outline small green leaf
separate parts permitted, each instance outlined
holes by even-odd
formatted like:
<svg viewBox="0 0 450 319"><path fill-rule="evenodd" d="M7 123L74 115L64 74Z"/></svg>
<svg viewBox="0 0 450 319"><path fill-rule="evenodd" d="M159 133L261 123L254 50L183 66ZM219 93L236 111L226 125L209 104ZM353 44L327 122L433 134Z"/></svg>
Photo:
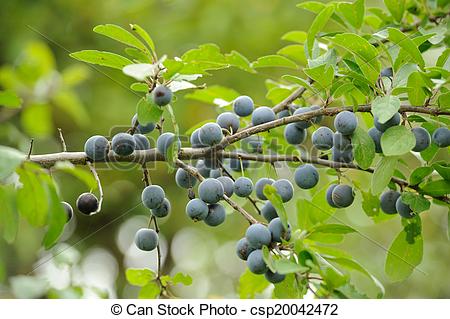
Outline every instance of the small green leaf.
<svg viewBox="0 0 450 319"><path fill-rule="evenodd" d="M373 140L365 130L359 127L357 128L352 136L352 143L354 150L354 154L355 160L359 166L363 169L368 169L371 165L375 157L375 145Z"/></svg>
<svg viewBox="0 0 450 319"><path fill-rule="evenodd" d="M122 70L125 66L133 63L132 61L124 57L114 53L102 51L94 50L84 50L82 51L74 52L70 54L71 57L80 61L88 63L93 64L109 67L117 69Z"/></svg>
<svg viewBox="0 0 450 319"><path fill-rule="evenodd" d="M431 174L433 172L433 168L431 167L426 166L422 167L419 167L417 168L411 173L410 178L410 185L416 185L420 183L424 180L424 178Z"/></svg>
<svg viewBox="0 0 450 319"><path fill-rule="evenodd" d="M256 294L261 293L271 284L262 276L254 274L247 268L241 276L239 280L238 292L241 299L255 298Z"/></svg>
<svg viewBox="0 0 450 319"><path fill-rule="evenodd" d="M16 195L14 187L11 185L4 185L0 184L0 202L2 206L0 210L0 229L4 238L6 242L11 243L15 240L18 228L19 218L16 207Z"/></svg>
<svg viewBox="0 0 450 319"><path fill-rule="evenodd" d="M334 6L330 5L323 8L318 14L315 18L310 27L307 34L307 45L308 53L311 58L312 55L312 50L313 48L316 35L321 31L328 21L331 16L333 15L334 11Z"/></svg>
<svg viewBox="0 0 450 319"><path fill-rule="evenodd" d="M372 194L376 195L380 194L389 183L393 175L397 165L398 161L398 157L383 157L378 163L372 176L371 184Z"/></svg>
<svg viewBox="0 0 450 319"><path fill-rule="evenodd" d="M284 40L301 44L305 43L307 38L307 33L304 31L291 31L284 34L281 39Z"/></svg>
<svg viewBox="0 0 450 319"><path fill-rule="evenodd" d="M150 36L143 28L136 24L130 24L131 29L139 35L147 44L151 50L155 53L156 51L154 43Z"/></svg>
<svg viewBox="0 0 450 319"><path fill-rule="evenodd" d="M341 224L324 224L326 225L321 225L313 227L310 231L310 233L315 233L319 232L319 233L340 234L346 234L356 232L356 230L349 226Z"/></svg>
<svg viewBox="0 0 450 319"><path fill-rule="evenodd" d="M420 51L415 43L406 35L399 30L394 28L388 28L389 36L390 41L394 44L399 46L423 69L425 65L425 62Z"/></svg>
<svg viewBox="0 0 450 319"><path fill-rule="evenodd" d="M10 108L18 108L20 107L22 103L22 99L15 94L14 92L8 91L0 91L0 106L4 106Z"/></svg>
<svg viewBox="0 0 450 319"><path fill-rule="evenodd" d="M127 281L132 285L141 287L145 286L155 279L156 275L152 270L148 269L138 269L128 268L125 273Z"/></svg>
<svg viewBox="0 0 450 319"><path fill-rule="evenodd" d="M282 299L299 299L303 297L307 290L308 289L299 282L296 278L295 274L288 274L282 282L275 284L275 287L273 291L273 298Z"/></svg>
<svg viewBox="0 0 450 319"><path fill-rule="evenodd" d="M70 174L86 184L91 191L97 188L97 184L95 179L91 173L81 168L76 166L69 162L62 162L60 161L55 164L54 168L55 170L64 172L68 174Z"/></svg>
<svg viewBox="0 0 450 319"><path fill-rule="evenodd" d="M421 73L417 71L410 74L409 78L408 76L407 87L409 88L408 93L408 98L412 106L422 106L427 98L429 97L429 92L427 88L424 84L426 83Z"/></svg>
<svg viewBox="0 0 450 319"><path fill-rule="evenodd" d="M356 0L355 2L351 3L343 2L339 2L338 5L338 11L344 16L345 20L346 21L350 23L354 28L359 29L362 25L364 18L365 7L364 2L366 0Z"/></svg>
<svg viewBox="0 0 450 319"><path fill-rule="evenodd" d="M149 92L149 88L147 84L145 83L136 82L131 84L130 87L133 91L147 93Z"/></svg>
<svg viewBox="0 0 450 319"><path fill-rule="evenodd" d="M192 279L189 275L181 273L176 273L172 278L172 285L182 284L186 286L188 286L192 284Z"/></svg>
<svg viewBox="0 0 450 319"><path fill-rule="evenodd" d="M450 181L448 180L440 179L442 180L437 180L429 182L422 186L421 187L421 191L426 194L433 196L444 196L450 194Z"/></svg>
<svg viewBox="0 0 450 319"><path fill-rule="evenodd" d="M440 176L446 180L450 180L450 165L449 163L441 162L437 162L432 165L432 168L438 172Z"/></svg>
<svg viewBox="0 0 450 319"><path fill-rule="evenodd" d="M385 123L394 116L394 114L398 112L401 103L399 98L396 96L388 95L383 97L377 97L373 100L371 109L373 113L377 118L379 123L383 124Z"/></svg>
<svg viewBox="0 0 450 319"><path fill-rule="evenodd" d="M381 138L381 147L384 155L389 156L398 156L403 155L411 151L415 147L416 141L414 134L409 129L404 126L395 126L387 129L383 134Z"/></svg>
<svg viewBox="0 0 450 319"><path fill-rule="evenodd" d="M105 36L122 43L136 48L141 50L145 52L149 52L145 46L141 41L128 31L119 26L111 24L106 24L104 25L99 25L94 27L93 31L97 33Z"/></svg>
<svg viewBox="0 0 450 319"><path fill-rule="evenodd" d="M145 125L149 123L154 123L158 121L161 117L163 113L163 109L162 109L157 105L154 103L151 97L149 98L144 97L139 100L139 101L136 108L136 111L139 123L143 125Z"/></svg>
<svg viewBox="0 0 450 319"><path fill-rule="evenodd" d="M388 251L385 266L385 271L390 280L395 282L404 280L411 275L417 265L421 263L423 255L423 241L420 233L412 238L408 239L408 235L405 229L399 233L392 243Z"/></svg>
<svg viewBox="0 0 450 319"><path fill-rule="evenodd" d="M286 274L300 272L304 272L309 270L309 268L298 264L292 261L285 259L276 259L278 260L274 260L274 266L276 271L281 274Z"/></svg>
<svg viewBox="0 0 450 319"><path fill-rule="evenodd" d="M236 67L247 72L253 73L257 73L256 72L252 67L250 61L244 56L240 53L234 50L229 53L225 54L226 60L226 62L232 66Z"/></svg>
<svg viewBox="0 0 450 319"><path fill-rule="evenodd" d="M147 284L148 285L143 286L138 295L138 298L141 299L155 299L159 297L161 290L160 286L154 281L152 281Z"/></svg>
<svg viewBox="0 0 450 319"><path fill-rule="evenodd" d="M25 159L25 154L24 154L17 150L6 146L0 145L0 180L4 179L14 172L14 171Z"/></svg>
<svg viewBox="0 0 450 319"><path fill-rule="evenodd" d="M288 224L287 215L286 211L284 207L283 202L280 196L277 192L276 188L271 185L268 184L264 186L263 192L264 194L269 200L275 208L286 230L288 228Z"/></svg>
<svg viewBox="0 0 450 319"><path fill-rule="evenodd" d="M270 55L266 56L260 57L256 61L251 63L251 66L254 68L277 67L284 67L288 68L297 69L297 65L293 62L285 57L278 55Z"/></svg>
<svg viewBox="0 0 450 319"><path fill-rule="evenodd" d="M414 193L408 192L403 192L401 196L402 200L402 202L410 206L410 207L414 212L419 213L425 211L429 209L431 204L430 201L423 197L423 195L419 195Z"/></svg>
<svg viewBox="0 0 450 319"><path fill-rule="evenodd" d="M50 249L57 241L61 235L64 229L67 219L67 215L62 205L57 192L56 186L53 180L50 176L46 175L44 179L46 184L47 192L47 200L49 205L48 218L48 226L47 231L43 239L43 244L46 249Z"/></svg>
<svg viewBox="0 0 450 319"><path fill-rule="evenodd" d="M325 90L330 89L331 86L334 78L334 69L331 65L323 64L313 68L305 68L303 69L304 73L319 84L320 84L322 90Z"/></svg>
<svg viewBox="0 0 450 319"><path fill-rule="evenodd" d="M401 22L402 19L404 14L405 8L405 0L384 0L384 2L391 14L397 22Z"/></svg>
<svg viewBox="0 0 450 319"><path fill-rule="evenodd" d="M241 95L236 91L227 87L215 85L213 85L201 90L196 90L189 93L184 96L185 98L216 105L223 106L231 104L233 100Z"/></svg>

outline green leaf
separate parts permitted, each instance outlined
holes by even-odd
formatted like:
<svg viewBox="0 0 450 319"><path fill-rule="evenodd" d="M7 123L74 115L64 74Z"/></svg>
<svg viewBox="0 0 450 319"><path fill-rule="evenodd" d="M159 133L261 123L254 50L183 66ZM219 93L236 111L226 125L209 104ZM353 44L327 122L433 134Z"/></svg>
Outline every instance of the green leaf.
<svg viewBox="0 0 450 319"><path fill-rule="evenodd" d="M444 196L450 194L450 181L442 179L441 180L437 180L429 182L422 186L421 187L421 191L426 194L433 196Z"/></svg>
<svg viewBox="0 0 450 319"><path fill-rule="evenodd" d="M381 138L381 147L384 155L389 156L396 156L403 155L411 151L415 147L416 141L415 137L411 130L403 126L395 126L387 129L383 134Z"/></svg>
<svg viewBox="0 0 450 319"><path fill-rule="evenodd" d="M374 116L378 117L378 121L382 124L386 123L390 119L397 113L400 108L401 100L396 96L389 95L382 97L377 97L373 100L371 109Z"/></svg>
<svg viewBox="0 0 450 319"><path fill-rule="evenodd" d="M277 54L285 56L293 60L294 60L302 65L304 65L307 63L307 59L305 55L304 47L301 45L288 45L277 51Z"/></svg>
<svg viewBox="0 0 450 319"><path fill-rule="evenodd" d="M141 50L145 52L149 52L148 51L144 44L136 37L133 34L119 26L111 24L107 24L103 25L99 25L94 27L93 31L97 33L105 36L122 43Z"/></svg>
<svg viewBox="0 0 450 319"><path fill-rule="evenodd" d="M151 50L152 51L155 53L156 51L154 43L150 36L143 28L136 24L130 24L131 29L135 32L144 40Z"/></svg>
<svg viewBox="0 0 450 319"><path fill-rule="evenodd" d="M25 154L24 154L17 150L6 146L0 145L0 180L4 179L14 172L17 167L25 160Z"/></svg>
<svg viewBox="0 0 450 319"><path fill-rule="evenodd" d="M334 78L334 69L331 65L323 64L313 68L305 68L303 69L304 73L319 84L320 84L322 90L325 90L330 89L331 86Z"/></svg>
<svg viewBox="0 0 450 319"><path fill-rule="evenodd" d="M225 54L226 60L226 62L232 66L236 67L247 72L253 73L257 72L251 67L251 63L250 62L245 56L238 52L234 50L229 53Z"/></svg>
<svg viewBox="0 0 450 319"><path fill-rule="evenodd" d="M0 229L4 238L6 242L11 243L15 240L18 228L19 218L17 213L16 204L16 195L14 187L11 185L4 185L0 184L0 202L2 206L0 210Z"/></svg>
<svg viewBox="0 0 450 319"><path fill-rule="evenodd" d="M293 69L297 69L297 65L293 62L287 58L279 55L266 55L268 56L263 56L258 58L257 61L251 63L251 66L254 68L277 67L284 67Z"/></svg>
<svg viewBox="0 0 450 319"><path fill-rule="evenodd" d="M0 106L4 106L10 108L18 108L20 107L22 103L22 99L15 94L14 92L8 91L0 91Z"/></svg>
<svg viewBox="0 0 450 319"><path fill-rule="evenodd" d="M405 0L384 0L384 2L386 6L390 12L393 17L397 22L401 22L402 19L404 14L405 8Z"/></svg>
<svg viewBox="0 0 450 319"><path fill-rule="evenodd" d="M366 0L356 0L355 2L351 3L343 2L339 2L338 5L338 11L344 16L345 20L346 21L350 23L354 28L359 29L362 25L364 18L365 7L364 2Z"/></svg>
<svg viewBox="0 0 450 319"><path fill-rule="evenodd" d="M388 28L389 38L392 43L402 48L419 66L423 69L425 65L425 62L420 51L415 43L406 35L399 30L394 28Z"/></svg>
<svg viewBox="0 0 450 319"><path fill-rule="evenodd" d="M47 199L49 207L48 216L48 226L47 231L43 239L43 244L46 249L51 248L57 241L61 235L64 229L67 219L67 215L62 205L57 192L56 186L53 180L49 175L45 175L45 180L47 191Z"/></svg>
<svg viewBox="0 0 450 319"><path fill-rule="evenodd" d="M124 57L114 53L102 51L94 50L84 50L82 51L74 52L70 54L71 57L80 61L88 63L93 64L109 67L117 69L122 70L125 66L133 63L132 61Z"/></svg>
<svg viewBox="0 0 450 319"><path fill-rule="evenodd" d="M315 233L319 232L320 233L341 234L346 234L356 232L356 230L349 226L341 224L324 224L326 225L321 225L313 227L310 231L310 233Z"/></svg>
<svg viewBox="0 0 450 319"><path fill-rule="evenodd" d="M144 269L138 269L128 268L125 273L127 281L132 285L141 287L145 286L155 279L156 275L152 270L143 268Z"/></svg>
<svg viewBox="0 0 450 319"><path fill-rule="evenodd" d="M149 92L149 88L147 84L145 83L136 82L131 84L130 87L133 91L147 93Z"/></svg>
<svg viewBox="0 0 450 319"><path fill-rule="evenodd" d="M355 160L359 166L363 169L368 169L371 165L375 157L375 143L369 135L363 128L357 127L352 137L352 143L354 151Z"/></svg>
<svg viewBox="0 0 450 319"><path fill-rule="evenodd" d="M432 165L432 168L438 172L440 176L446 180L450 180L450 164L443 162L437 162Z"/></svg>
<svg viewBox="0 0 450 319"><path fill-rule="evenodd" d="M263 193L272 204L275 208L282 222L282 223L286 230L288 226L287 214L283 204L283 202L280 196L277 192L276 188L271 185L266 185L264 186Z"/></svg>
<svg viewBox="0 0 450 319"><path fill-rule="evenodd" d="M281 274L286 274L300 272L304 272L309 270L309 268L298 264L292 261L285 259L276 259L278 260L274 260L274 266L276 271Z"/></svg>
<svg viewBox="0 0 450 319"><path fill-rule="evenodd" d="M303 297L306 292L307 288L300 283L296 278L295 274L288 274L282 282L275 284L275 287L273 291L273 298L282 299L298 299Z"/></svg>
<svg viewBox="0 0 450 319"><path fill-rule="evenodd" d="M214 104L219 106L223 106L231 104L233 100L241 95L236 91L227 87L217 85L213 85L201 90L196 90L192 92L185 95L185 98L194 100L206 103Z"/></svg>
<svg viewBox="0 0 450 319"><path fill-rule="evenodd" d="M335 36L330 39L333 43L349 51L354 54L356 62L366 78L368 79L370 83L374 83L377 81L380 71L381 65L378 58L378 53L377 49L364 38L358 35L351 33L343 33Z"/></svg>
<svg viewBox="0 0 450 319"><path fill-rule="evenodd" d="M334 6L330 5L323 8L318 14L315 18L310 27L307 34L307 47L308 53L311 58L312 55L312 50L313 48L316 35L321 31L328 21L331 16L333 15L334 11Z"/></svg>
<svg viewBox="0 0 450 319"><path fill-rule="evenodd" d="M429 95L428 91L424 83L425 83L424 78L420 72L413 72L408 78L407 85L408 89L408 98L411 104L415 106L422 106Z"/></svg>
<svg viewBox="0 0 450 319"><path fill-rule="evenodd" d="M17 170L22 187L17 190L17 203L20 214L32 225L37 227L44 226L48 220L49 204L47 200L46 186L43 177L44 174L37 165L30 163L25 163L25 165Z"/></svg>
<svg viewBox="0 0 450 319"><path fill-rule="evenodd" d="M372 176L371 183L372 195L376 195L380 194L389 183L393 175L397 165L398 161L398 157L383 157L378 163Z"/></svg>
<svg viewBox="0 0 450 319"><path fill-rule="evenodd" d="M139 123L143 125L145 125L149 123L154 123L158 121L161 117L163 113L163 109L161 108L153 102L153 100L150 95L148 98L146 97L141 98L138 103L136 109L136 111Z"/></svg>
<svg viewBox="0 0 450 319"><path fill-rule="evenodd" d="M216 70L225 68L229 67L226 57L220 52L220 48L216 44L208 43L209 44L204 44L195 49L192 49L184 53L181 58L183 62L187 62L183 68L180 72L184 74L209 74L205 71L212 70Z"/></svg>
<svg viewBox="0 0 450 319"><path fill-rule="evenodd" d="M411 173L410 178L410 185L416 185L420 183L424 180L424 178L431 174L433 172L433 168L431 167L426 166L424 167L419 167L417 168Z"/></svg>
<svg viewBox="0 0 450 319"><path fill-rule="evenodd" d="M439 95L438 102L439 108L443 109L447 109L450 108L450 91Z"/></svg>
<svg viewBox="0 0 450 319"><path fill-rule="evenodd" d="M408 235L405 229L399 233L392 243L388 251L385 266L385 271L389 279L395 282L404 280L411 275L417 265L421 264L423 253L423 241L420 233L412 238L407 239Z"/></svg>
<svg viewBox="0 0 450 319"><path fill-rule="evenodd" d="M141 299L155 299L158 297L159 297L161 290L160 286L154 281L152 281L147 284L148 285L143 286L138 295L138 298Z"/></svg>
<svg viewBox="0 0 450 319"><path fill-rule="evenodd" d="M180 273L176 273L172 278L172 285L182 284L186 286L188 286L192 284L192 280L191 276L178 272Z"/></svg>
<svg viewBox="0 0 450 319"><path fill-rule="evenodd" d="M91 191L97 188L97 183L95 179L91 173L79 167L77 167L71 163L66 161L64 162L59 161L55 164L54 168L58 171L64 172L68 174L70 174L86 184Z"/></svg>
<svg viewBox="0 0 450 319"><path fill-rule="evenodd" d="M291 31L284 34L281 39L284 40L301 44L305 43L307 38L307 33L304 31Z"/></svg>
<svg viewBox="0 0 450 319"><path fill-rule="evenodd" d="M257 275L250 272L247 268L241 276L239 280L238 292L241 299L255 298L256 294L261 293L267 288L270 284L265 278L264 276Z"/></svg>
<svg viewBox="0 0 450 319"><path fill-rule="evenodd" d="M423 195L419 195L414 193L408 192L403 192L401 196L402 200L402 202L410 206L410 207L414 212L419 213L425 211L429 209L431 204L430 201L423 197Z"/></svg>

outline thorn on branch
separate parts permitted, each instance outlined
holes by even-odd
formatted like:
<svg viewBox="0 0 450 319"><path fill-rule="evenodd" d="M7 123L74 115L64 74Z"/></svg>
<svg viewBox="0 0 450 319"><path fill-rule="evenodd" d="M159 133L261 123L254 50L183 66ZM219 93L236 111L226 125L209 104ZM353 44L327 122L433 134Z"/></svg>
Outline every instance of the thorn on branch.
<svg viewBox="0 0 450 319"><path fill-rule="evenodd" d="M97 185L99 192L99 200L98 207L95 213L99 213L101 210L103 199L104 196L102 187L100 179L94 166L90 161L86 161L87 165L89 166L90 170L94 177L97 183Z"/></svg>
<svg viewBox="0 0 450 319"><path fill-rule="evenodd" d="M67 149L65 141L63 136L62 129L60 128L58 128L59 136L60 141L62 146L62 150L63 152L67 152Z"/></svg>
<svg viewBox="0 0 450 319"><path fill-rule="evenodd" d="M27 160L30 160L31 155L33 147L34 141L33 137L32 139L31 137L29 149L27 156Z"/></svg>

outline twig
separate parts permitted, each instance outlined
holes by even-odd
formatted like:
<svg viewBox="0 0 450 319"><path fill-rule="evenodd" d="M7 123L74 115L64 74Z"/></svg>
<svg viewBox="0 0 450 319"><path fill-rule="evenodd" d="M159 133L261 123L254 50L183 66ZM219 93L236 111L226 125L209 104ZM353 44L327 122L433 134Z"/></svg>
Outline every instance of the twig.
<svg viewBox="0 0 450 319"><path fill-rule="evenodd" d="M104 195L100 179L96 171L94 166L90 161L86 161L86 162L90 169L97 183L99 194L99 200L98 207L95 213L100 213L103 200Z"/></svg>
<svg viewBox="0 0 450 319"><path fill-rule="evenodd" d="M62 129L60 128L58 128L59 136L62 147L62 150L63 152L67 152L67 149L65 141L63 136Z"/></svg>
<svg viewBox="0 0 450 319"><path fill-rule="evenodd" d="M27 156L27 160L30 160L31 158L32 149L33 149L34 140L32 137L30 140L30 144Z"/></svg>

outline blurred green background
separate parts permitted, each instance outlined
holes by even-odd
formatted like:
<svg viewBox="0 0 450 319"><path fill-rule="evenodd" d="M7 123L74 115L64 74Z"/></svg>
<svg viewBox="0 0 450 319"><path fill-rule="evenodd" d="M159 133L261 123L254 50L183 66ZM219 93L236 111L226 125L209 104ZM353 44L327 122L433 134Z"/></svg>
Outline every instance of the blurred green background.
<svg viewBox="0 0 450 319"><path fill-rule="evenodd" d="M123 1L3 0L0 5L0 88L11 88L20 94L27 108L20 114L13 110L0 109L0 143L28 151L30 137L34 138L33 154L61 151L56 128L62 128L69 151L79 151L88 137L95 134L108 136L110 132L128 126L139 97L128 88L132 81L118 71L85 65L68 57L69 52L85 49L95 49L122 53L122 46L91 31L97 24L112 23L126 27L130 23L138 23L151 34L160 55L176 56L203 43L217 43L225 53L235 49L253 61L260 56L274 53L284 44L280 37L289 30L307 30L314 15L296 8L297 0L197 0L149 1L135 0ZM100 169L99 173L105 192L104 206L101 214L91 217L77 215L66 229L63 239L75 248L60 255L68 259L46 262L50 256L39 248L42 232L22 222L16 242L10 246L0 239L0 297L40 297L48 286L60 290L71 284L90 287L92 291L84 296L96 296L96 290L107 291L111 297L136 297L137 290L125 283L124 272L127 267L155 267L155 254L138 252L132 243L135 231L146 224L146 210L139 204L142 185L141 172L138 168ZM172 204L172 214L162 223L164 272L187 272L195 279L192 286L175 288L174 293L181 297L235 297L238 279L245 266L234 254L235 243L245 231L246 223L236 214L229 215L226 224L216 229L193 223L185 216L184 208L188 198L173 182L173 173L168 174L165 164L159 164L151 169L152 183L163 185ZM349 235L341 246L351 253L384 283L389 298L450 298L450 277L448 273L450 254L446 237L447 212L441 207L433 206L431 212L422 215L425 243L424 261L407 281L391 285L383 274L385 250L401 228L398 218L375 226L362 210L359 202L339 215L340 220L348 222L362 233ZM232 69L214 72L212 77L201 79L199 83L223 85L250 96L259 104L266 104L264 79L277 79L276 74L261 72L255 75ZM215 117L218 111L209 105L188 101L179 93L174 107L182 133L200 121ZM79 194L87 191L82 183L64 175L57 175L63 199L74 205ZM366 282L355 274L354 280L357 286L365 287ZM368 175L353 175L363 184L369 182ZM290 178L289 168L280 169L278 174ZM412 166L418 165L418 160L412 155L407 159ZM22 275L28 274L38 277L32 282ZM75 264L69 272L66 262ZM378 5L378 2L367 1L367 5Z"/></svg>

